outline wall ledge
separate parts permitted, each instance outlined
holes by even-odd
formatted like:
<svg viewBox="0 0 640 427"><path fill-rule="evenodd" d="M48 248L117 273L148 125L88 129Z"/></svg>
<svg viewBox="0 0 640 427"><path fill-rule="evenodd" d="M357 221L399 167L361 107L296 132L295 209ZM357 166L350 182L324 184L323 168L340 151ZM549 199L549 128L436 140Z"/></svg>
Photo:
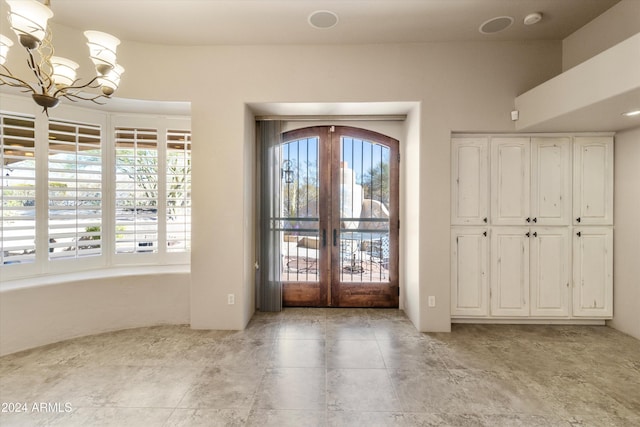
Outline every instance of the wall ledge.
<svg viewBox="0 0 640 427"><path fill-rule="evenodd" d="M22 289L57 285L75 282L90 280L131 276L144 276L164 274L190 274L191 268L189 264L182 264L180 265L159 265L131 266L88 270L77 272L58 274L51 274L33 277L9 280L0 282L0 293Z"/></svg>

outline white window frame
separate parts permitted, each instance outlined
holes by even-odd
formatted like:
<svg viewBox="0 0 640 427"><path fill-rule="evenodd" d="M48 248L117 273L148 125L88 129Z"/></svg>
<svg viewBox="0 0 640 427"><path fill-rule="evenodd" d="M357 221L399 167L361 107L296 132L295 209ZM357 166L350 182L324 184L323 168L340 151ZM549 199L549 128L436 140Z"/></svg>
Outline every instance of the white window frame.
<svg viewBox="0 0 640 427"><path fill-rule="evenodd" d="M166 245L166 185L166 168L167 130L191 130L191 118L184 116L156 115L133 113L117 113L104 111L104 107L98 108L79 107L62 104L49 112L51 118L80 123L87 123L101 126L102 152L102 254L97 256L49 260L48 253L49 236L48 231L48 190L49 178L48 173L49 159L48 118L30 97L2 94L0 96L0 113L35 116L36 199L36 260L32 263L0 266L0 282L17 279L124 266L177 265L189 265L191 255L190 250L182 252L168 252ZM155 128L158 132L158 198L158 253L115 254L115 127Z"/></svg>
<svg viewBox="0 0 640 427"><path fill-rule="evenodd" d="M37 252L38 258L45 266L44 272L51 274L66 273L101 268L105 268L108 264L108 260L105 254L109 239L103 240L103 251L101 256L48 260L48 243L49 239L48 228L48 185L49 181L48 170L48 147L49 143L48 136L48 129L49 121L43 116L46 136L44 141L46 156L43 163L44 173L44 188L41 192L44 199L44 212L45 238L39 240L44 241L45 248L43 253ZM86 123L100 126L101 130L102 168L102 220L103 234L105 225L109 223L106 213L108 198L104 190L109 188L109 177L105 160L105 151L109 145L108 134L109 130L107 113L66 105L61 105L49 112L50 118L65 121L79 123ZM38 219L42 218L38 214Z"/></svg>
<svg viewBox="0 0 640 427"><path fill-rule="evenodd" d="M0 112L4 114L11 115L35 117L34 128L34 154L36 162L35 167L36 181L36 207L35 216L36 222L35 231L37 237L41 223L39 216L39 210L37 207L40 202L40 194L38 190L39 184L41 166L40 155L42 148L39 143L41 140L42 128L38 119L39 113L30 98L28 99L15 97L15 101L12 97L12 103L6 102L0 102ZM36 239L36 257L34 262L15 264L0 265L0 280L5 280L40 274L43 268L38 261L38 254L41 249L38 241Z"/></svg>
<svg viewBox="0 0 640 427"><path fill-rule="evenodd" d="M141 253L115 253L115 247L111 251L115 265L150 264L185 264L190 262L190 252L178 252L172 253L167 251L166 232L166 216L167 212L166 195L166 163L167 131L178 129L191 129L191 123L189 118L181 118L162 116L147 116L113 115L111 125L112 139L115 135L115 128L132 128L153 129L157 130L158 164L158 199L157 214L158 220L157 239L158 245L157 252ZM115 226L115 192L111 197L112 205L110 213L113 217L113 222ZM115 172L115 144L111 149L111 169ZM115 242L115 233L112 238ZM111 188L112 193L115 188ZM160 218L165 219L160 222Z"/></svg>

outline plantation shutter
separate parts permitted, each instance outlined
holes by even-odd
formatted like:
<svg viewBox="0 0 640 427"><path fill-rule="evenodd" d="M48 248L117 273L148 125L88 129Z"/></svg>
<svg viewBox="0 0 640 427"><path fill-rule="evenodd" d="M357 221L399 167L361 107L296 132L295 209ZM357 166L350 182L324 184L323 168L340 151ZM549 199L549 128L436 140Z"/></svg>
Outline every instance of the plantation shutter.
<svg viewBox="0 0 640 427"><path fill-rule="evenodd" d="M167 252L190 252L191 230L191 132L186 130L168 130L166 137L167 148L166 191L166 232Z"/></svg>
<svg viewBox="0 0 640 427"><path fill-rule="evenodd" d="M48 192L49 200L48 214L49 242L49 259L76 258L102 255L102 211L103 207L101 126L50 119L49 124Z"/></svg>
<svg viewBox="0 0 640 427"><path fill-rule="evenodd" d="M158 133L156 129L142 128L116 127L115 132L115 213L116 253L127 253L158 252Z"/></svg>
<svg viewBox="0 0 640 427"><path fill-rule="evenodd" d="M1 220L0 233L1 247L0 256L1 264L34 263L36 255L36 176L35 153L35 117L24 115L0 113L0 132L2 187L2 191L0 211Z"/></svg>

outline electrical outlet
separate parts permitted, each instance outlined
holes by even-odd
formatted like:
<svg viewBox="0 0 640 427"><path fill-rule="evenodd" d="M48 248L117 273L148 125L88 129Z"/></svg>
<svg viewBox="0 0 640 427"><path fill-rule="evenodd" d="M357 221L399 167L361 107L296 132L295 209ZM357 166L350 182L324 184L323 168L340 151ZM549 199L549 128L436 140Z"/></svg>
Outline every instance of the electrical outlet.
<svg viewBox="0 0 640 427"><path fill-rule="evenodd" d="M428 296L428 306L431 307L435 307L436 305L436 301L435 296Z"/></svg>
<svg viewBox="0 0 640 427"><path fill-rule="evenodd" d="M228 294L228 305L234 305L235 303L235 295L233 294Z"/></svg>

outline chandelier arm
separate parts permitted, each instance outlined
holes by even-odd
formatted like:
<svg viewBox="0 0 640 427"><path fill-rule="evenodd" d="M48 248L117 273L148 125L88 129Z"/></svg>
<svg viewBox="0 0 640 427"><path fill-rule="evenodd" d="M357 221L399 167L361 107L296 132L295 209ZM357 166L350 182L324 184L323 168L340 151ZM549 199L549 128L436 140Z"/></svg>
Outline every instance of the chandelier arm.
<svg viewBox="0 0 640 427"><path fill-rule="evenodd" d="M27 61L28 65L35 75L38 81L39 86L41 89L43 95L47 94L48 90L47 90L50 86L45 85L41 75L41 70L39 66L35 62L35 60L31 50L27 49L29 57Z"/></svg>
<svg viewBox="0 0 640 427"><path fill-rule="evenodd" d="M73 81L72 85L63 87L58 89L54 92L52 96L55 97L61 96L70 95L67 92L74 90L79 90L85 88L97 88L101 85L97 84L98 78L97 75L85 84L79 85L75 85L79 80ZM86 99L84 98L74 94L72 95L81 99ZM98 95L98 97L102 97L105 95Z"/></svg>
<svg viewBox="0 0 640 427"><path fill-rule="evenodd" d="M25 81L12 75L12 74L4 65L0 65L1 69L7 73L0 72L0 85L7 85L11 87L15 87L24 88L26 92L30 91L34 94L38 93L31 85Z"/></svg>
<svg viewBox="0 0 640 427"><path fill-rule="evenodd" d="M84 97L76 94L68 93L63 93L59 96L68 99L73 102L84 101L90 101L95 103L96 104L101 105L105 105L106 103L101 102L97 101L102 98L109 98L104 95L97 95L93 97Z"/></svg>

